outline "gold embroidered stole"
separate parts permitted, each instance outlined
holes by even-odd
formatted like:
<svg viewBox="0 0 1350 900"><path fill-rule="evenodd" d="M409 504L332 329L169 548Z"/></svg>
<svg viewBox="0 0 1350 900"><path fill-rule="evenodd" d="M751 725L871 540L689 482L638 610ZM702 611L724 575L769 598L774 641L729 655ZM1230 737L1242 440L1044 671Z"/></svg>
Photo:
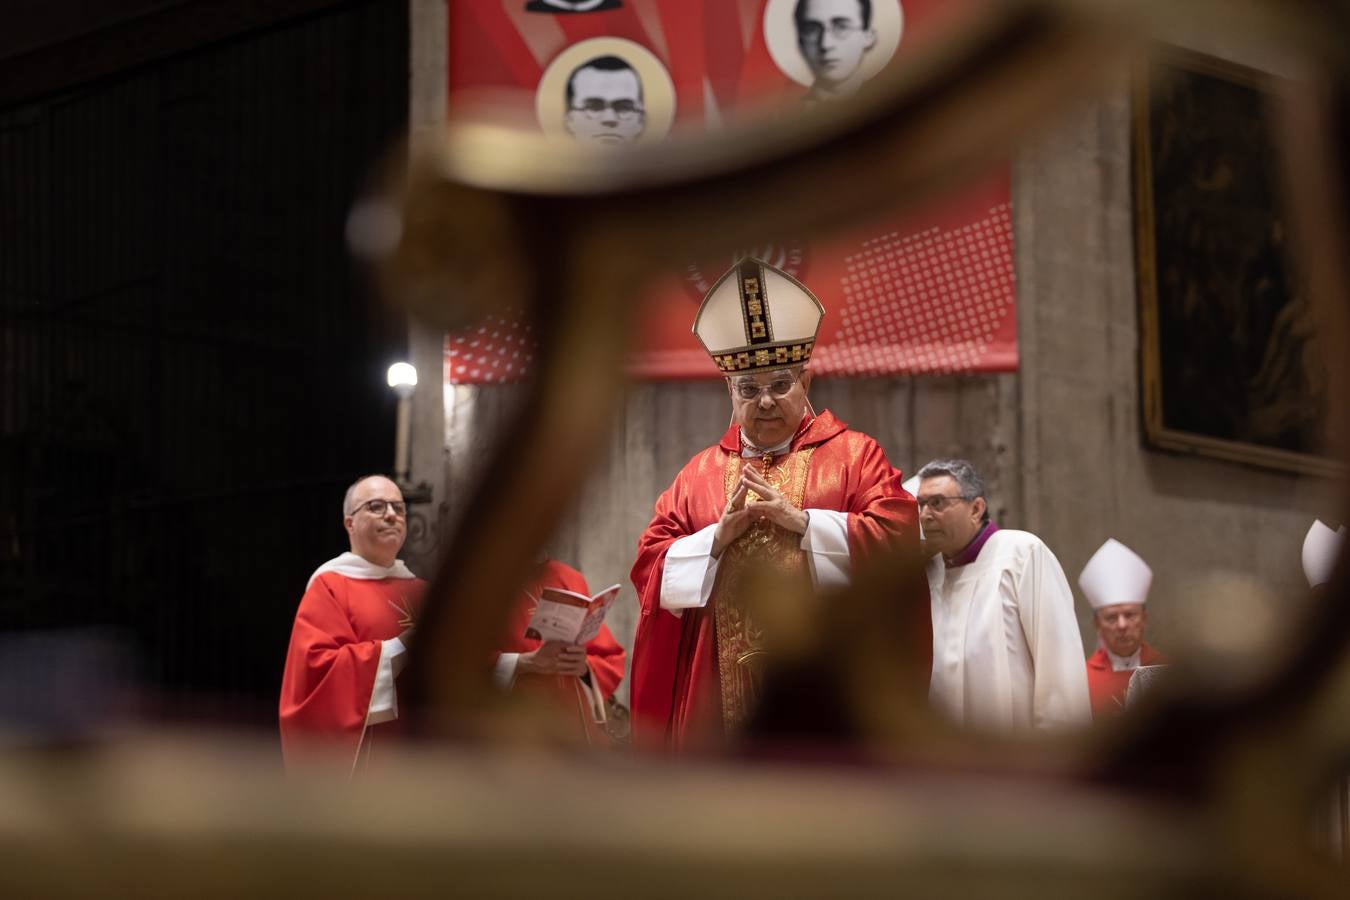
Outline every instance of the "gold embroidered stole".
<svg viewBox="0 0 1350 900"><path fill-rule="evenodd" d="M714 590L715 631L723 723L728 735L737 733L754 708L766 654L764 634L752 614L750 592L770 580L756 577L767 575L797 579L811 578L805 554L800 548L801 536L766 521L758 521L724 551ZM814 447L794 451L777 460L768 455L762 458L761 474L794 508L802 509L806 477ZM730 456L725 467L725 496L729 502L736 489L744 461L740 456ZM760 500L752 490L746 498L747 505Z"/></svg>

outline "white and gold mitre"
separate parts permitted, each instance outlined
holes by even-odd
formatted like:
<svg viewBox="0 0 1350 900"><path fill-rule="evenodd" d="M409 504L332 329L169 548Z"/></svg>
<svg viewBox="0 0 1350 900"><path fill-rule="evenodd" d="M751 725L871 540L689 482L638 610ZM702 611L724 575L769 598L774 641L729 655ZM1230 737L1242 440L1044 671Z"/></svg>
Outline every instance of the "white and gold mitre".
<svg viewBox="0 0 1350 900"><path fill-rule="evenodd" d="M705 296L695 318L693 331L724 375L752 373L806 364L809 360L824 313L823 307L812 292L790 275L759 259L747 258L737 263L717 281Z"/></svg>
<svg viewBox="0 0 1350 900"><path fill-rule="evenodd" d="M1152 570L1141 557L1123 544L1112 538L1107 540L1096 552L1084 568L1078 579L1079 585L1094 610L1117 604L1146 604L1153 577Z"/></svg>

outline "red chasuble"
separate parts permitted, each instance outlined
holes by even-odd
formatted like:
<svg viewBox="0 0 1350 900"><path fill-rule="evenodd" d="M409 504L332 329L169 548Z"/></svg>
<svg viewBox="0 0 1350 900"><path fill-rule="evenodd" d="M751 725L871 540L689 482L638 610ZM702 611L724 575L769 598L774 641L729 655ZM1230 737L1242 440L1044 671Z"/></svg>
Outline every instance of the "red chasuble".
<svg viewBox="0 0 1350 900"><path fill-rule="evenodd" d="M1113 671L1109 657L1104 648L1099 648L1087 661L1087 675L1093 718L1098 720L1118 715L1123 711L1128 685L1134 670ZM1167 658L1145 642L1141 644L1140 666L1167 664Z"/></svg>
<svg viewBox="0 0 1350 900"><path fill-rule="evenodd" d="M718 621L718 605L734 608L735 571L730 568L739 540L724 552L707 607L685 611L680 618L659 606L665 556L672 543L719 521L742 465L739 427L730 427L719 444L695 455L656 502L655 514L639 542L638 557L631 576L640 598L640 616L633 648L632 693L635 739L679 751L728 733L726 707L738 702L734 671L719 659L718 643L739 637ZM848 512L848 548L854 572L874 551L891 548L918 553L917 505L902 487L902 474L890 465L882 449L871 437L851 430L826 410L801 426L779 468L791 473L780 492L798 508ZM920 605L914 615L926 625L920 643L929 664L919 661L926 673L931 667L931 626L926 581L909 601ZM784 555L799 553L800 536L769 525L779 533ZM800 577L811 578L802 561Z"/></svg>
<svg viewBox="0 0 1350 900"><path fill-rule="evenodd" d="M508 624L507 637L500 652L515 653L531 652L543 642L523 636L543 587L556 587L590 596L590 589L580 572L560 562L548 559L528 585ZM558 675L529 675L517 676L515 689L540 690L551 693L564 708L575 709L580 727L592 741L605 740L603 731L595 721L586 689L577 677ZM625 652L615 639L607 625L602 625L599 634L586 647L590 677L606 700L613 695L624 674Z"/></svg>
<svg viewBox="0 0 1350 900"><path fill-rule="evenodd" d="M283 753L289 765L297 761L307 748L322 746L349 752L354 763L367 731L367 718L383 641L396 637L413 623L427 583L419 579L355 579L330 571L314 577L297 610L283 676L279 710Z"/></svg>

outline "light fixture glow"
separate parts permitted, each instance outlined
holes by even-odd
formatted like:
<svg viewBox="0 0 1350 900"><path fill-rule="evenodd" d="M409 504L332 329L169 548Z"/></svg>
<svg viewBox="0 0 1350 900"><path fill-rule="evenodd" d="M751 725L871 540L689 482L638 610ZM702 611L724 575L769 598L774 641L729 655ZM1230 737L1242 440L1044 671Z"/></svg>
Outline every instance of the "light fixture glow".
<svg viewBox="0 0 1350 900"><path fill-rule="evenodd" d="M408 483L411 459L411 401L418 378L416 368L407 362L397 362L390 366L387 373L387 382L398 398L394 468L395 480L401 484Z"/></svg>
<svg viewBox="0 0 1350 900"><path fill-rule="evenodd" d="M411 387L417 385L418 381L417 371L414 366L406 362L399 362L388 367L387 380L389 387L396 389L403 386Z"/></svg>

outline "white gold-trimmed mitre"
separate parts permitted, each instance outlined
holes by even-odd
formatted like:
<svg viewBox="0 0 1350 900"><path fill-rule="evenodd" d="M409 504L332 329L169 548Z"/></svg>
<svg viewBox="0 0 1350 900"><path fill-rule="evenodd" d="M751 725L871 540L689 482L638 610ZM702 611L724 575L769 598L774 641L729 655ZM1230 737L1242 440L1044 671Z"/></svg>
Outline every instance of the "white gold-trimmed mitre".
<svg viewBox="0 0 1350 900"><path fill-rule="evenodd" d="M753 373L803 365L809 361L825 310L812 292L790 275L759 259L745 258L723 274L704 297L694 321L693 332L725 376Z"/></svg>

